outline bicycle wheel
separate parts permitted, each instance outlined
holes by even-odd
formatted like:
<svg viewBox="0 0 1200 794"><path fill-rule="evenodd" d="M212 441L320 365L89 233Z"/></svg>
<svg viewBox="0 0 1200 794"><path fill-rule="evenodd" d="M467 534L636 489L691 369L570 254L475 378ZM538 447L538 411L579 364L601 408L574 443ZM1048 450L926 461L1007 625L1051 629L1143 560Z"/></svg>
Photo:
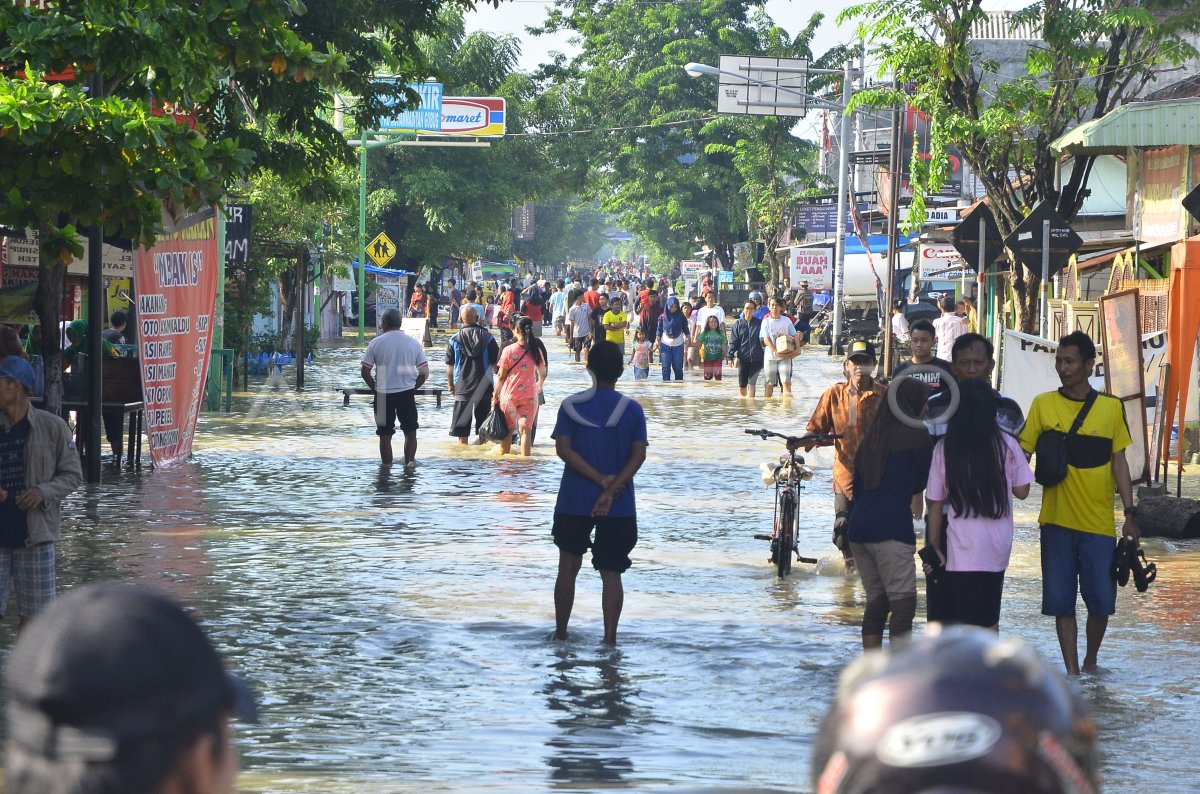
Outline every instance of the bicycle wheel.
<svg viewBox="0 0 1200 794"><path fill-rule="evenodd" d="M794 535L795 517L795 498L791 491L785 491L780 495L779 516L779 522L776 535L777 543L776 561L777 573L780 578L786 577L790 572L795 541Z"/></svg>

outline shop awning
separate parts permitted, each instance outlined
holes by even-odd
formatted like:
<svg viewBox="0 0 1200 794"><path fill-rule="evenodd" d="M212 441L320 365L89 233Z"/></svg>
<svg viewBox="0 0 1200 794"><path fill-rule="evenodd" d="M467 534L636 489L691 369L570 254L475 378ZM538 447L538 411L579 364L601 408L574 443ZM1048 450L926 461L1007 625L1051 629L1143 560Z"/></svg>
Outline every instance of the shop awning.
<svg viewBox="0 0 1200 794"><path fill-rule="evenodd" d="M1124 155L1128 149L1151 149L1183 144L1200 147L1200 99L1186 100L1175 99L1151 102L1133 102L1117 108L1103 117L1080 125L1066 133L1052 143L1051 148L1056 155L1096 155L1107 154Z"/></svg>

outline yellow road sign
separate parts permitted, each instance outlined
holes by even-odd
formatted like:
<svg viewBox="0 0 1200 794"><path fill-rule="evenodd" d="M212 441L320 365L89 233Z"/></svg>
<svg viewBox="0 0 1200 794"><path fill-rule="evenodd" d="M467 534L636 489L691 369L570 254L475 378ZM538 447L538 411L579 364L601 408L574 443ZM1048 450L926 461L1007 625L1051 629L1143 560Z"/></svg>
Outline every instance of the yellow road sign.
<svg viewBox="0 0 1200 794"><path fill-rule="evenodd" d="M367 246L367 255L372 260L380 267L384 266L394 258L396 254L396 247L392 240L384 233L380 232Z"/></svg>

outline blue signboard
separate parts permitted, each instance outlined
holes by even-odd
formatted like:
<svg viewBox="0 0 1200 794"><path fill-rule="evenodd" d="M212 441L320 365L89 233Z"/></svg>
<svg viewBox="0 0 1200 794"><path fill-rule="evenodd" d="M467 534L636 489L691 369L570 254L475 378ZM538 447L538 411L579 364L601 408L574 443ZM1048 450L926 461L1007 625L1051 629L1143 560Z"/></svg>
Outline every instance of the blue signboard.
<svg viewBox="0 0 1200 794"><path fill-rule="evenodd" d="M420 106L414 110L401 110L390 116L380 119L379 130L404 130L439 131L442 121L443 85L436 82L424 82L406 85L420 96Z"/></svg>
<svg viewBox="0 0 1200 794"><path fill-rule="evenodd" d="M814 204L812 205L802 205L797 208L795 218L795 226L805 229L808 240L819 239L836 235L837 219L837 204ZM865 203L861 203L857 206L860 212L866 211L869 206ZM848 233L852 233L853 225L847 216L847 227Z"/></svg>

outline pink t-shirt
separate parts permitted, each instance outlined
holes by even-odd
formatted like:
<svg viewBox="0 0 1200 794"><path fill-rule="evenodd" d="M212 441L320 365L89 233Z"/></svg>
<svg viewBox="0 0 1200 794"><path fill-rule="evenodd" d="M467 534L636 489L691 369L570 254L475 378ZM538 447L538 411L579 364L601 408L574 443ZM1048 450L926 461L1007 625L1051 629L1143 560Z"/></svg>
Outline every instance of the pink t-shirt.
<svg viewBox="0 0 1200 794"><path fill-rule="evenodd" d="M1007 514L998 519L958 516L949 504L945 470L944 441L939 441L934 449L926 493L926 499L943 502L950 527L947 540L947 570L1003 572L1008 566L1013 540L1013 522L1010 496ZM1006 434L1002 434L1006 449L1006 492L1011 493L1011 489L1033 482L1033 473L1016 439Z"/></svg>

